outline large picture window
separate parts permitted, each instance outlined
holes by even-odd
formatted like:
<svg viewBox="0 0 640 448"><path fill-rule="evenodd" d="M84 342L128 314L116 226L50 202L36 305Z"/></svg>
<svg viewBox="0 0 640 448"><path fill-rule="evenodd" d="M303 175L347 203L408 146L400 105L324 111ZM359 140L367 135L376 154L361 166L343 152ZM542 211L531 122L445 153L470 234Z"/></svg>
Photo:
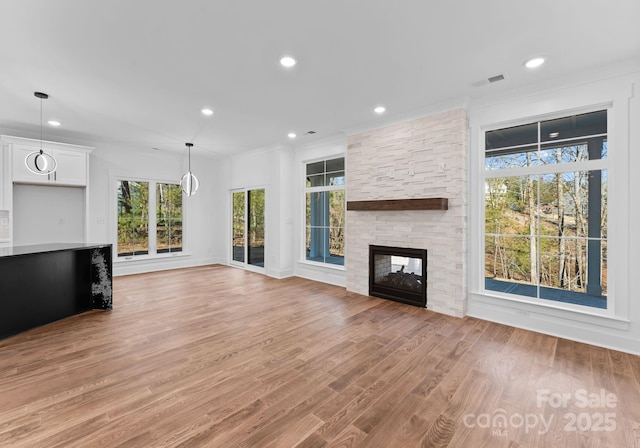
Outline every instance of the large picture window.
<svg viewBox="0 0 640 448"><path fill-rule="evenodd" d="M485 134L485 165L484 178L485 192L484 265L485 289L509 294L607 309L607 209L608 175L607 110L594 112L488 131Z"/></svg>
<svg viewBox="0 0 640 448"><path fill-rule="evenodd" d="M337 265L344 265L345 232L345 182L344 157L306 164L306 215L305 254L306 260Z"/></svg>
<svg viewBox="0 0 640 448"><path fill-rule="evenodd" d="M183 215L182 192L178 184L166 183L151 181L117 180L117 257L133 257L141 255L150 255L183 251Z"/></svg>

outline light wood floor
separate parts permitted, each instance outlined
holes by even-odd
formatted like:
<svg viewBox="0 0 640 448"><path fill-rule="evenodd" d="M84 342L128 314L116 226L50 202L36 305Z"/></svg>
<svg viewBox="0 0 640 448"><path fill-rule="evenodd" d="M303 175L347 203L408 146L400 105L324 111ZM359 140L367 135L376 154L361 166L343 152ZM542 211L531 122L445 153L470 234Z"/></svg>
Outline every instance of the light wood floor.
<svg viewBox="0 0 640 448"><path fill-rule="evenodd" d="M296 278L278 280L228 267L205 267L115 278L114 311L86 313L0 341L0 447L66 447L307 447L640 447L640 358L612 351L470 318L457 319L410 306L350 293L341 288ZM615 394L615 408L593 400L583 408L583 394ZM569 394L564 404L557 394ZM542 395L551 399L537 403Z"/></svg>

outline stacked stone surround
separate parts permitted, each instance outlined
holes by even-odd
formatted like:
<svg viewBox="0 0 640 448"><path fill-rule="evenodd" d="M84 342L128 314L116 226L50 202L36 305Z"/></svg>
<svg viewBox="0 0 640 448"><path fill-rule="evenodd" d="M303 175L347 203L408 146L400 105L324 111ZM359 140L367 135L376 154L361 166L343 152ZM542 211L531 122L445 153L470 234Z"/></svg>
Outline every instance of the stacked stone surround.
<svg viewBox="0 0 640 448"><path fill-rule="evenodd" d="M466 270L467 222L466 192L468 179L467 166L467 115L465 109L457 109L358 134L348 137L346 164L347 201L443 197L449 200L449 209L445 211L347 211L346 256L347 290L368 295L369 244L427 249L427 308L438 312L461 317L466 313Z"/></svg>

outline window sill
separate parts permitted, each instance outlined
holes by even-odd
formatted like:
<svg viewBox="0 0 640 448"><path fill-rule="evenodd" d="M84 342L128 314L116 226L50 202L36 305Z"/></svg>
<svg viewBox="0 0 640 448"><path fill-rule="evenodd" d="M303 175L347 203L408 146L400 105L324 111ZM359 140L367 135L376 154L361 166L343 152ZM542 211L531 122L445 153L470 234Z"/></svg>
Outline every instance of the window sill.
<svg viewBox="0 0 640 448"><path fill-rule="evenodd" d="M165 260L176 258L180 258L190 256L191 254L187 252L175 252L171 253L151 254L132 256L115 257L113 262L114 264L123 263L130 263L140 261Z"/></svg>
<svg viewBox="0 0 640 448"><path fill-rule="evenodd" d="M346 268L342 265L327 263L316 262L307 260L299 260L297 263L309 266L322 268L326 268L338 271L346 271Z"/></svg>
<svg viewBox="0 0 640 448"><path fill-rule="evenodd" d="M498 307L509 310L513 313L529 318L536 319L558 319L595 325L610 328L627 331L630 326L630 321L622 317L602 314L586 309L561 305L555 302L549 303L545 302L539 303L535 303L531 300L517 296L486 291L474 291L469 294L469 301L479 306Z"/></svg>

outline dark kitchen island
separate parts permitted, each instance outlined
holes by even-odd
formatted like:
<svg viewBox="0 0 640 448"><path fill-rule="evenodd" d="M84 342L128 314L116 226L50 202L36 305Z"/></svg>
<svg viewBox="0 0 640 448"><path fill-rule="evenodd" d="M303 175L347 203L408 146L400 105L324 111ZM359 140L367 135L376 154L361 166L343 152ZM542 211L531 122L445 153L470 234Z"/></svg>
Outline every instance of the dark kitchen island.
<svg viewBox="0 0 640 448"><path fill-rule="evenodd" d="M111 245L63 243L0 248L0 339L73 315L82 313L93 309L110 310L112 306L112 258Z"/></svg>

